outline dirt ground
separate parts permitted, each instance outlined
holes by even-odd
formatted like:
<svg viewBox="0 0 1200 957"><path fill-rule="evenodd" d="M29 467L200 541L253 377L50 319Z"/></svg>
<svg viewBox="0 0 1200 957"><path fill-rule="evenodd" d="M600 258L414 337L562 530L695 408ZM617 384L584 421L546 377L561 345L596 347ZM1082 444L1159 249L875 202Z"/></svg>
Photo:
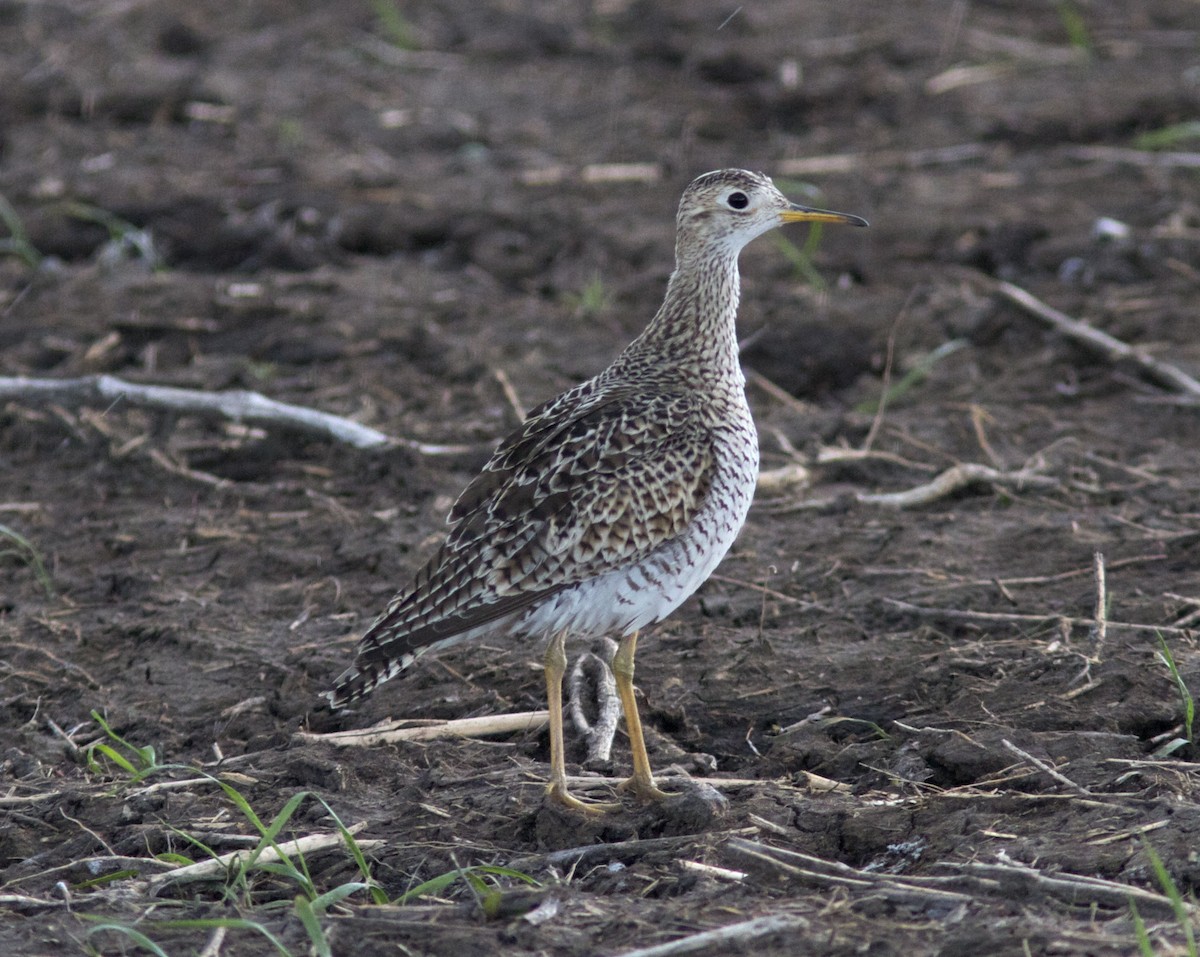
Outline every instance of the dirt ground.
<svg viewBox="0 0 1200 957"><path fill-rule="evenodd" d="M1200 693L1200 421L1196 398L1051 327L997 290L1001 279L1191 375L1200 374L1200 175L1194 141L1170 135L1200 117L1200 10L1194 0L823 2L279 2L9 0L0 7L0 239L0 375L69 379L98 373L210 392L240 388L356 420L408 441L380 452L291 431L109 404L11 399L0 405L0 816L0 951L9 955L280 952L354 954L1131 954L1139 949L1134 897L1151 953L1185 954L1191 916L1175 914L1163 888L1200 889L1200 748L1186 741L1185 687ZM670 267L677 195L696 173L732 165L768 171L793 198L866 216L872 227L762 238L743 254L742 334L765 470L806 463L810 484L763 493L719 574L640 645L638 682L654 766L715 785L725 802L694 796L585 821L543 805L547 733L340 748L297 732L367 727L386 718L453 719L542 709L541 648L485 641L424 661L346 717L321 714L317 697L348 662L358 635L437 543L449 505L521 412L602 368L657 309ZM280 840L355 825L383 905L362 891L314 910L280 873L155 883L175 863L253 845L254 824L202 770L234 786L265 823L305 791ZM138 780L86 747L107 738L91 712L167 767ZM964 462L996 472L904 509L862 497L911 490ZM349 852L339 848L304 855L317 894L363 879ZM601 772L629 773L624 734ZM403 896L442 874L447 886Z"/></svg>

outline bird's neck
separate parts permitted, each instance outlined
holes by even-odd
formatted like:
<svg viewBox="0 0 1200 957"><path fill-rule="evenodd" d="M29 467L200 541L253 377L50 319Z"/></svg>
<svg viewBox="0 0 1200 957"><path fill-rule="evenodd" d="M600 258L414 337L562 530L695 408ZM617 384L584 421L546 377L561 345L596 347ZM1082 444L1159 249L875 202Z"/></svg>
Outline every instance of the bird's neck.
<svg viewBox="0 0 1200 957"><path fill-rule="evenodd" d="M644 331L628 348L622 358L651 360L689 377L695 376L710 388L716 382L731 379L739 389L744 383L738 357L736 318L740 296L740 279L736 254L723 254L696 261L680 258L669 280L663 305Z"/></svg>

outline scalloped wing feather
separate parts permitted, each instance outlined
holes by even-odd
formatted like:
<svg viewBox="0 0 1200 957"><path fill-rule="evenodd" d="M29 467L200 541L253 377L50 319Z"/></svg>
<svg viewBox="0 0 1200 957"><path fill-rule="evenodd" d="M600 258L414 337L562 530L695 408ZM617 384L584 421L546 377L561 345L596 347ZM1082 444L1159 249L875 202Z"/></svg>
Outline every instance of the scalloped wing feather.
<svg viewBox="0 0 1200 957"><path fill-rule="evenodd" d="M431 645L448 643L461 634L513 616L560 591L616 568L632 565L685 531L709 494L714 457L712 437L704 425L698 399L686 393L591 393L573 390L540 409L496 451L483 471L465 490L451 511L452 532L407 590L397 595L361 639L354 664L339 680L330 700L339 706L363 696ZM563 414L574 403L574 415Z"/></svg>

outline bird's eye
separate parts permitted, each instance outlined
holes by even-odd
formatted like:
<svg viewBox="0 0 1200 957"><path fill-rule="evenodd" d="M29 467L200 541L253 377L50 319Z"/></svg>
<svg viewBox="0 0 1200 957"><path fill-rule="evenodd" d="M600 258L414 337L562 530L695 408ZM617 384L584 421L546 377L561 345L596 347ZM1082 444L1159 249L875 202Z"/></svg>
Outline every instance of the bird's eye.
<svg viewBox="0 0 1200 957"><path fill-rule="evenodd" d="M745 193L738 191L734 191L727 198L727 203L731 208L739 210L745 209L749 204L749 200Z"/></svg>

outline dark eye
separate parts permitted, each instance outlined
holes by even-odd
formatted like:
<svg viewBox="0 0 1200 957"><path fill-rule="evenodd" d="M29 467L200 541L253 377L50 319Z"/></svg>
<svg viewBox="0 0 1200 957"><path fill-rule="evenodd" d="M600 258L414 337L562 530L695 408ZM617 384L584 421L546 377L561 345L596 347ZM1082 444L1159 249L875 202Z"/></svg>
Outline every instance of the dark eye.
<svg viewBox="0 0 1200 957"><path fill-rule="evenodd" d="M745 193L736 190L727 197L727 203L731 208L739 210L744 209L749 205L749 200Z"/></svg>

